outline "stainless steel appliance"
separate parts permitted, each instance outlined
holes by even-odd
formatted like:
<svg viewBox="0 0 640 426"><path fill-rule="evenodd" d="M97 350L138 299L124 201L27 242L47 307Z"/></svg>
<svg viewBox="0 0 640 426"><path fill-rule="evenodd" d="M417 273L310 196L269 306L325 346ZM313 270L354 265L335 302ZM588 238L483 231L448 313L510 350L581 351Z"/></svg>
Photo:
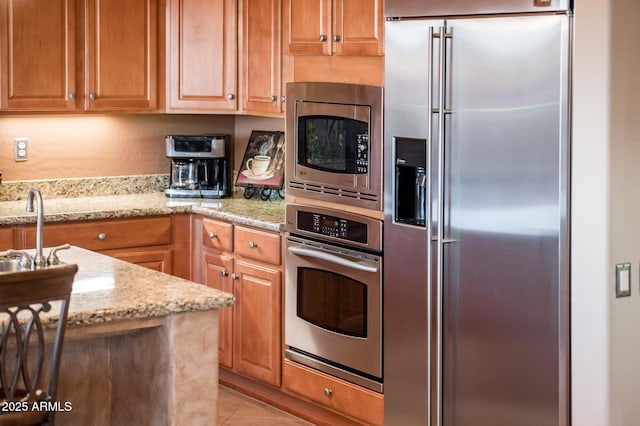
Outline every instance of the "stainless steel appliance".
<svg viewBox="0 0 640 426"><path fill-rule="evenodd" d="M230 135L211 134L213 135L170 135L165 138L166 148L166 154L171 160L171 169L169 186L164 193L169 197L187 197L222 198L228 196L230 192L229 161L228 155Z"/></svg>
<svg viewBox="0 0 640 426"><path fill-rule="evenodd" d="M287 238L285 321L285 342L289 347L284 354L287 358L382 393L382 221L346 212L312 206L289 204L286 211Z"/></svg>
<svg viewBox="0 0 640 426"><path fill-rule="evenodd" d="M370 86L339 83L312 83L287 83L287 103L286 132L291 142L287 142L286 189L288 194L361 207L382 211L382 88Z"/></svg>
<svg viewBox="0 0 640 426"><path fill-rule="evenodd" d="M570 424L569 393L569 267L568 263L569 203L569 123L571 36L572 20L569 1L517 0L432 1L386 0L385 61L384 339L385 425L530 426Z"/></svg>

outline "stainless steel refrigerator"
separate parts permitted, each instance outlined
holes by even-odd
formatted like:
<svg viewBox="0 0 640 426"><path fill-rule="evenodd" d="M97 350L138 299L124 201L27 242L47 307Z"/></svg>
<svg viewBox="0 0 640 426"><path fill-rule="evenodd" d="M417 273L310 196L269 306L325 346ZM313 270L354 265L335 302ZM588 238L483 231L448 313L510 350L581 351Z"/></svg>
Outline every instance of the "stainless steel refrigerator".
<svg viewBox="0 0 640 426"><path fill-rule="evenodd" d="M565 425L570 423L569 380L569 221L570 79L572 16L570 0L386 0L385 57L384 156L385 160L384 285L384 425L481 426L532 426Z"/></svg>

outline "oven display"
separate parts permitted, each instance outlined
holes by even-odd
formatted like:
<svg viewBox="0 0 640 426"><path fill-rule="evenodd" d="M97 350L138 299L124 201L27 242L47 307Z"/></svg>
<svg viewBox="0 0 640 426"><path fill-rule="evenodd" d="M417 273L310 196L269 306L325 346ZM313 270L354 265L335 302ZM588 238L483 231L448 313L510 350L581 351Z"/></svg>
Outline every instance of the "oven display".
<svg viewBox="0 0 640 426"><path fill-rule="evenodd" d="M306 231L311 232L325 236L366 244L367 242L367 225L363 223L334 216L321 214L305 211L298 211L297 222L297 228Z"/></svg>

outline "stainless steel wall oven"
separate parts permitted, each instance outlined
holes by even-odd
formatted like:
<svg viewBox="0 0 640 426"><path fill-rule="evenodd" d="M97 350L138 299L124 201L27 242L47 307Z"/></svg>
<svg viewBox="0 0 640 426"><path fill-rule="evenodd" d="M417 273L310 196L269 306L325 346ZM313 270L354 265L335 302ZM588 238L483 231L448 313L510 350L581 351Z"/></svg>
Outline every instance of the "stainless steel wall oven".
<svg viewBox="0 0 640 426"><path fill-rule="evenodd" d="M287 208L287 239L285 322L285 342L289 347L286 351L287 358L382 393L382 248L381 243L382 221L346 212L312 206L289 204Z"/></svg>
<svg viewBox="0 0 640 426"><path fill-rule="evenodd" d="M287 143L286 188L288 194L341 203L382 211L382 87L337 83L315 83L288 83L287 88L288 102L286 132L290 142Z"/></svg>

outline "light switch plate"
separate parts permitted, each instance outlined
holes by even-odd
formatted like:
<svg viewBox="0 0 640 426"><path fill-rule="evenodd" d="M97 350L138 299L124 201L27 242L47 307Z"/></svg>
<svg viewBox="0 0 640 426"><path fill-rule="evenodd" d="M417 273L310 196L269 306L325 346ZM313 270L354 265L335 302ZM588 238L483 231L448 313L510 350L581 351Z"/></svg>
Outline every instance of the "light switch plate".
<svg viewBox="0 0 640 426"><path fill-rule="evenodd" d="M616 264L616 297L626 297L631 295L631 271L630 273L631 263L622 263L620 264Z"/></svg>

